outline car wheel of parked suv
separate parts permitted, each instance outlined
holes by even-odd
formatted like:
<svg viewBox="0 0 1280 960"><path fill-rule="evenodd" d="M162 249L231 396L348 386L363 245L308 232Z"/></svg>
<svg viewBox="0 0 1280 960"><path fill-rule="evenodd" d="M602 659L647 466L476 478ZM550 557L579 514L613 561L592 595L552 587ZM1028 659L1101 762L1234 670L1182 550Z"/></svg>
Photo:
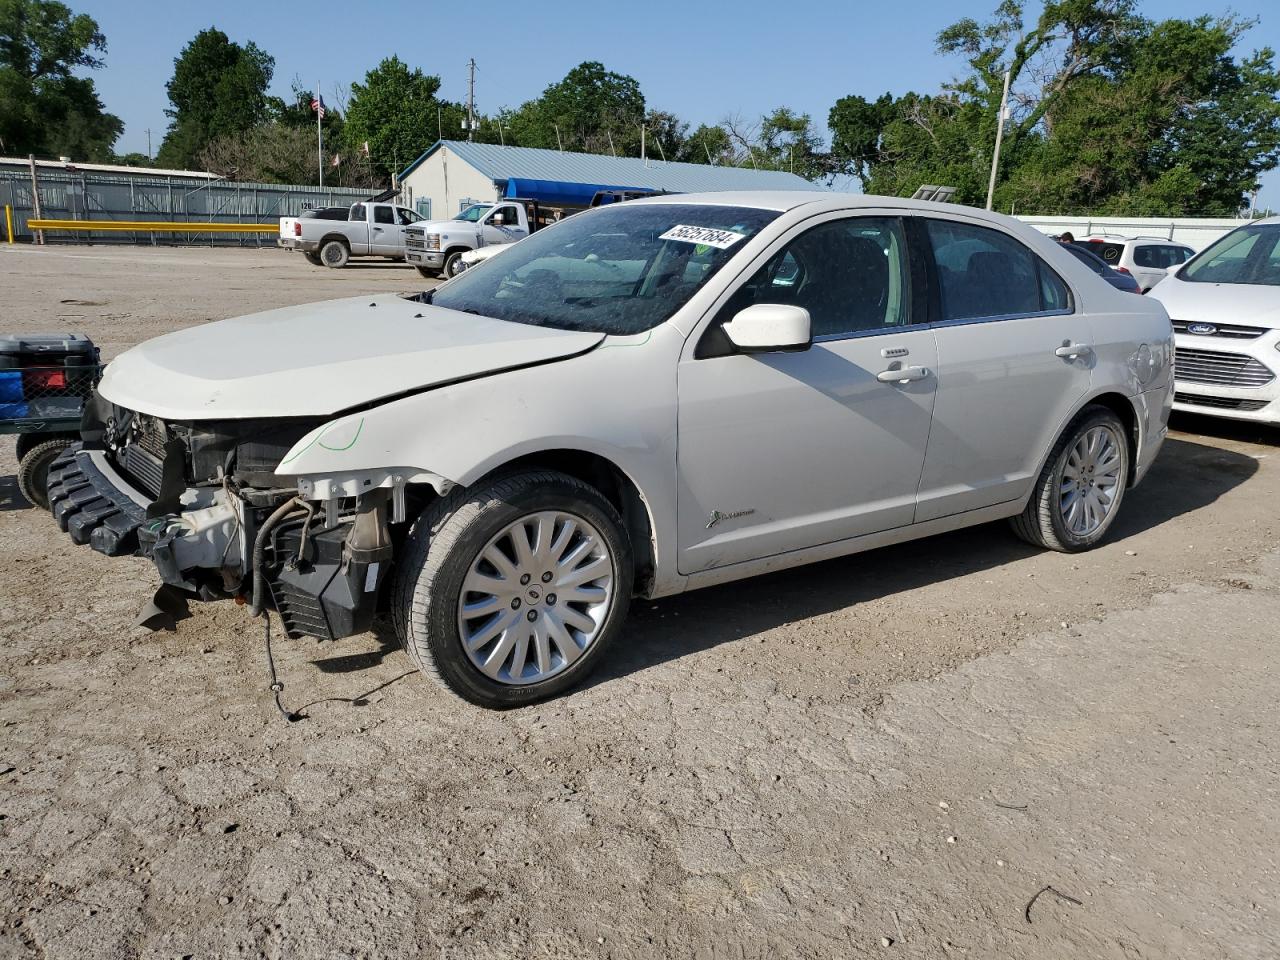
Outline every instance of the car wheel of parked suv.
<svg viewBox="0 0 1280 960"><path fill-rule="evenodd" d="M1065 552L1079 552L1096 546L1105 536L1120 508L1129 475L1130 452L1124 425L1114 412L1102 406L1089 406L1080 414L1055 445L1038 479L1030 500L1022 514L1011 519L1014 530L1021 538L1037 546Z"/></svg>
<svg viewBox="0 0 1280 960"><path fill-rule="evenodd" d="M395 581L392 609L396 630L418 667L470 702L492 708L516 707L551 697L581 680L602 659L625 619L632 587L633 564L630 545L618 512L597 490L570 476L549 470L506 475L474 490L459 490L437 502L419 517L409 535Z"/></svg>

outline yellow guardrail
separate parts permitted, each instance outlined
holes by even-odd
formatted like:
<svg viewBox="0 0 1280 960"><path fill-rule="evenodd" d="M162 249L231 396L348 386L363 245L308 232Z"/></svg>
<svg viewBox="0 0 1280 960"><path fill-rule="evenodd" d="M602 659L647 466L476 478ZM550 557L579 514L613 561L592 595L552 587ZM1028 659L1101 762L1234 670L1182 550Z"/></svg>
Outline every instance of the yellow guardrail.
<svg viewBox="0 0 1280 960"><path fill-rule="evenodd" d="M29 219L26 224L32 229L84 231L199 233L278 233L278 223L222 223L200 222L144 221Z"/></svg>

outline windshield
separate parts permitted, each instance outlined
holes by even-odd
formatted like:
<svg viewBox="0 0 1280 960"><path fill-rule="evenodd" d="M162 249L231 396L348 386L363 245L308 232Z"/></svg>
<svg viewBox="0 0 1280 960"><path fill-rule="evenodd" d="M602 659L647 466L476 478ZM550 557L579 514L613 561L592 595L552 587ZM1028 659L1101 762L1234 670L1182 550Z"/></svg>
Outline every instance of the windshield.
<svg viewBox="0 0 1280 960"><path fill-rule="evenodd" d="M519 242L503 255L476 265L434 292L432 304L510 321L570 330L629 335L649 330L666 320L756 233L779 215L774 211L730 206L626 203L610 205L574 215Z"/></svg>
<svg viewBox="0 0 1280 960"><path fill-rule="evenodd" d="M1240 227L1225 236L1189 261L1177 275L1182 280L1190 282L1223 283L1280 286L1280 223Z"/></svg>
<svg viewBox="0 0 1280 960"><path fill-rule="evenodd" d="M475 204L466 208L453 219L458 221L477 222L492 205Z"/></svg>

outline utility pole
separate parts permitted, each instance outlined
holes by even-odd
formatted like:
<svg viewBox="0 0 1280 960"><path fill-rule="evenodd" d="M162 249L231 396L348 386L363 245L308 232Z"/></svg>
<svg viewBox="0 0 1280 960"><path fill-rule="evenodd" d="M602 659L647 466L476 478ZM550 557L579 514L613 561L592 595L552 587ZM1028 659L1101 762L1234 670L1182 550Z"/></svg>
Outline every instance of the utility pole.
<svg viewBox="0 0 1280 960"><path fill-rule="evenodd" d="M32 202L35 219L42 219L42 209L37 176L37 168L34 154L29 154L30 173L32 186ZM44 245L44 237L43 230L35 230L36 243Z"/></svg>
<svg viewBox="0 0 1280 960"><path fill-rule="evenodd" d="M323 103L320 85L317 82L316 89L316 95L317 139L318 173L319 177L319 186L323 188L323 166L322 131L321 124L323 108Z"/></svg>
<svg viewBox="0 0 1280 960"><path fill-rule="evenodd" d="M150 162L152 159L152 140L151 136L152 132L150 128L146 128L148 147L147 155Z"/></svg>
<svg viewBox="0 0 1280 960"><path fill-rule="evenodd" d="M470 143L474 139L475 121L474 96L475 86L475 71L476 67L474 58L470 58L469 63L468 101L467 106L468 113L467 124L467 139Z"/></svg>
<svg viewBox="0 0 1280 960"><path fill-rule="evenodd" d="M641 143L641 156L642 162L646 161L646 128L642 124L641 129L642 136Z"/></svg>
<svg viewBox="0 0 1280 960"><path fill-rule="evenodd" d="M991 168L988 193L986 203L986 210L992 210L1002 139L1008 111L1008 101L1011 71L1006 70L1004 74L1003 90L999 113L995 144Z"/></svg>

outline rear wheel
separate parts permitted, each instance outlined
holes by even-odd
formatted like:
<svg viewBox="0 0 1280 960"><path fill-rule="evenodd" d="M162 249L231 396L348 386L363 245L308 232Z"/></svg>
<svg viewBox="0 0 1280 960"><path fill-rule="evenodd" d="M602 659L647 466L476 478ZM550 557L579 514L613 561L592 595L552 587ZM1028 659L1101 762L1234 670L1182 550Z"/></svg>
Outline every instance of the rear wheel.
<svg viewBox="0 0 1280 960"><path fill-rule="evenodd" d="M630 545L618 513L598 491L574 478L554 471L512 474L472 491L457 491L420 515L405 545L392 603L396 629L417 666L466 700L490 708L513 708L546 699L581 681L606 655L624 620L629 603L633 569Z"/></svg>
<svg viewBox="0 0 1280 960"><path fill-rule="evenodd" d="M332 268L342 268L349 262L350 253L345 243L339 240L329 240L322 245L319 251L319 257L324 266Z"/></svg>
<svg viewBox="0 0 1280 960"><path fill-rule="evenodd" d="M1124 424L1114 412L1102 406L1092 406L1085 409L1059 439L1038 479L1030 501L1021 515L1012 519L1013 528L1020 537L1035 545L1064 552L1079 552L1096 546L1105 536L1119 511L1129 475L1130 452Z"/></svg>
<svg viewBox="0 0 1280 960"><path fill-rule="evenodd" d="M22 455L17 474L17 481L21 494L31 504L47 510L49 506L47 485L49 469L54 460L65 450L75 442L73 438L60 437L45 440L33 446Z"/></svg>

